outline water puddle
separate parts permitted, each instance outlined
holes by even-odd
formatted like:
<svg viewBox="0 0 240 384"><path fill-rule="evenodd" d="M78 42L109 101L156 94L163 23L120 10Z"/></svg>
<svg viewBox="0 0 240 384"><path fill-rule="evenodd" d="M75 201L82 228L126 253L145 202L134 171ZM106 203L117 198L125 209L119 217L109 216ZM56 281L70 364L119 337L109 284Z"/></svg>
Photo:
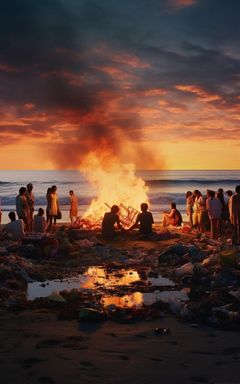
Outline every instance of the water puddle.
<svg viewBox="0 0 240 384"><path fill-rule="evenodd" d="M37 282L32 282L28 284L27 296L28 300L33 300L37 298L46 297L50 295L54 292L59 292L65 290L69 291L72 289L84 290L85 289L91 290L102 289L110 290L120 286L128 286L141 280L138 271L131 269L122 269L115 271L107 272L107 270L101 267L90 267L82 274L64 279L47 280L43 283ZM161 276L154 278L148 278L146 283L152 286L161 287L159 286L169 287L173 287L174 283L170 280ZM138 302L138 294L143 295L147 295L136 292L134 298L136 299L129 298L129 301ZM126 300L121 298L121 301ZM141 301L143 303L142 298Z"/></svg>
<svg viewBox="0 0 240 384"><path fill-rule="evenodd" d="M159 301L161 301L165 303L169 303L173 301L178 300L185 302L189 299L188 295L183 291L162 291L164 292L157 291L152 292L143 293L139 292L135 292L131 294L122 296L103 296L102 301L104 307L114 306L124 308L139 308L144 305L148 306L153 304Z"/></svg>

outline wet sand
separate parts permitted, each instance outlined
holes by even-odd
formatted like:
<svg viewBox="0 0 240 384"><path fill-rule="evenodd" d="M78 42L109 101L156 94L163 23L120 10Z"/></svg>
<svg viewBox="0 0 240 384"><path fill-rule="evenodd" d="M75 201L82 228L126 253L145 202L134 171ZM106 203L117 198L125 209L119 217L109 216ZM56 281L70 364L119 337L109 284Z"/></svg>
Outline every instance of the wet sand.
<svg viewBox="0 0 240 384"><path fill-rule="evenodd" d="M59 311L48 308L29 309L16 313L0 308L0 350L1 384L24 383L43 383L47 384L84 383L150 383L154 382L165 383L230 383L235 384L240 383L240 354L239 333L224 331L196 324L186 323L169 314L164 313L162 318L148 321L142 321L131 324L122 324L111 321L101 322L90 322L74 320L58 320ZM138 246L146 250L156 249L161 250L168 246L182 241L186 242L191 241L192 235L186 234L174 239L164 240L159 242L139 240L135 238L124 238L111 242L111 246L134 251ZM170 333L163 335L155 332L155 328L170 328Z"/></svg>
<svg viewBox="0 0 240 384"><path fill-rule="evenodd" d="M80 323L76 321L62 321L56 319L56 314L45 310L26 311L16 314L1 310L0 315L0 350L1 384L22 383L110 383L149 383L153 382L170 383L239 383L240 369L240 357L239 334L234 332L224 332L207 327L195 326L181 322L171 316L167 316L160 320L133 324L119 324L111 322L99 323ZM154 332L155 327L170 327L170 334L162 336Z"/></svg>

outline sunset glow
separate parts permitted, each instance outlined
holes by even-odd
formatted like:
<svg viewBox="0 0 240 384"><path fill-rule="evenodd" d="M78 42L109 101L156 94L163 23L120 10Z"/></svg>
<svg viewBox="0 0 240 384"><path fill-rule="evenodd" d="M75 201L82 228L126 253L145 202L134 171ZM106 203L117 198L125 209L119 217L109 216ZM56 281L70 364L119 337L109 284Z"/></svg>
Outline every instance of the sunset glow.
<svg viewBox="0 0 240 384"><path fill-rule="evenodd" d="M144 7L142 0L131 5L120 3L113 7L104 1L99 7L84 1L77 4L72 1L54 6L48 18L44 18L45 6L33 8L26 1L22 6L23 21L32 29L32 37L27 37L27 31L23 30L21 34L17 34L17 25L5 16L19 12L18 6L10 11L5 3L6 14L2 13L1 20L2 35L0 65L1 97L0 118L1 169L79 169L90 152L98 150L103 145L122 163L134 163L137 169L238 169L240 165L238 153L240 109L239 96L239 58L237 33L234 21L239 9L237 2L222 13L221 3L196 0L167 0ZM56 21L62 26L63 34L57 32ZM11 37L14 32L16 37L14 44ZM203 19L205 27L201 29ZM211 34L213 24L215 32Z"/></svg>

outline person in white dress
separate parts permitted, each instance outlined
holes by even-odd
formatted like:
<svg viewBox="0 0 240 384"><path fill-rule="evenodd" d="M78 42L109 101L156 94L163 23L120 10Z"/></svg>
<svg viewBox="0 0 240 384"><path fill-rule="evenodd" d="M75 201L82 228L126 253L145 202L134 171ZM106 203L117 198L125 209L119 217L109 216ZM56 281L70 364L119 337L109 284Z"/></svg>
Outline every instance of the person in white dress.
<svg viewBox="0 0 240 384"><path fill-rule="evenodd" d="M53 224L55 229L56 225L56 222L60 212L58 198L57 192L57 188L54 184L51 189L51 192L49 198L50 205L49 214L49 222L48 231L52 228L52 224Z"/></svg>

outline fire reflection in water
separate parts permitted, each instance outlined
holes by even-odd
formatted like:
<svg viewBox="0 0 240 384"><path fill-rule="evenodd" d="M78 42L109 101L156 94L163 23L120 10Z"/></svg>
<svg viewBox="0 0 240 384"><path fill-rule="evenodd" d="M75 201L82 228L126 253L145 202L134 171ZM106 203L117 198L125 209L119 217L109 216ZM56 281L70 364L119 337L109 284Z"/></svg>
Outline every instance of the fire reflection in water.
<svg viewBox="0 0 240 384"><path fill-rule="evenodd" d="M117 307L126 308L138 308L144 305L148 306L153 304L159 301L166 303L177 302L184 302L189 300L188 295L182 290L180 291L164 291L162 292L158 291L142 293L140 292L135 292L131 294L120 297L121 296L103 296L102 301L103 305L106 307L113 305Z"/></svg>
<svg viewBox="0 0 240 384"><path fill-rule="evenodd" d="M81 288L90 289L96 288L97 286L102 285L109 288L117 286L125 285L129 285L134 282L139 281L140 279L138 272L134 270L127 270L121 269L115 272L114 271L108 274L106 270L100 267L89 267L87 271L80 277L81 284Z"/></svg>
<svg viewBox="0 0 240 384"><path fill-rule="evenodd" d="M106 307L112 305L116 306L117 307L125 307L129 308L136 307L141 307L144 301L143 298L143 294L139 292L134 292L133 294L122 296L123 297L117 296L107 296L102 299L103 305Z"/></svg>

